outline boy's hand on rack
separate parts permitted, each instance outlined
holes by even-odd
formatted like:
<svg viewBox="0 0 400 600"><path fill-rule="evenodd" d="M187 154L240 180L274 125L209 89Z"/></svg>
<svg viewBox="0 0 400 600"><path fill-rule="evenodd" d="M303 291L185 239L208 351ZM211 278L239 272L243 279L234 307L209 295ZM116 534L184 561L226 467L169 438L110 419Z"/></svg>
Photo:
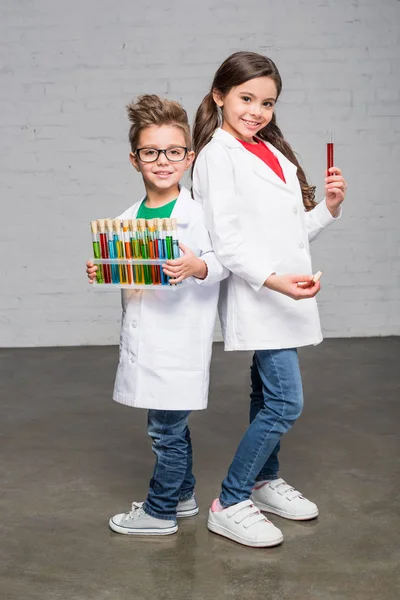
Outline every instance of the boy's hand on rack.
<svg viewBox="0 0 400 600"><path fill-rule="evenodd" d="M184 255L176 259L169 259L164 263L163 268L164 273L170 277L169 283L173 284L177 284L189 277L195 277L199 279L205 279L207 275L207 265L203 260L199 258L187 247L180 242L179 247Z"/></svg>
<svg viewBox="0 0 400 600"><path fill-rule="evenodd" d="M319 292L321 287L319 281L313 281L313 275L298 275L288 274L280 275L272 274L267 279L264 284L265 287L272 290L283 294L295 300L305 299L314 297ZM306 287L303 287L306 283L310 284ZM300 283L304 284L301 286L297 285Z"/></svg>
<svg viewBox="0 0 400 600"><path fill-rule="evenodd" d="M326 173L325 184L325 192L326 206L334 218L338 214L339 208L345 197L347 186L347 184L343 177L339 168L335 167L331 167Z"/></svg>
<svg viewBox="0 0 400 600"><path fill-rule="evenodd" d="M92 284L96 278L96 273L98 269L98 267L91 262L89 261L87 261L86 266L86 271L89 281L90 284Z"/></svg>

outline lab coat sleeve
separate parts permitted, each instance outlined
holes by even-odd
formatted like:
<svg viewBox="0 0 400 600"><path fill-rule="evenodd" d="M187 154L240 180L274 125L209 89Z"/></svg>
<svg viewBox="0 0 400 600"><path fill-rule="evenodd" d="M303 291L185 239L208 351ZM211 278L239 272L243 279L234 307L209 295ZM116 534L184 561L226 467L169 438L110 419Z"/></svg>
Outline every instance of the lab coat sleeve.
<svg viewBox="0 0 400 600"><path fill-rule="evenodd" d="M308 236L310 242L317 238L324 229L332 223L340 219L342 212L342 207L340 207L337 217L333 217L327 207L325 199L324 199L311 210L305 213L306 224Z"/></svg>
<svg viewBox="0 0 400 600"><path fill-rule="evenodd" d="M209 231L215 254L222 264L233 273L248 282L251 287L256 291L260 290L268 277L277 270L273 264L269 264L268 257L263 257L262 261L254 259L258 254L254 239L244 239L240 219L240 211L239 200L235 190L235 181L233 167L227 151L223 146L215 145L209 147L199 155L195 166L194 177L194 197L203 204L206 225Z"/></svg>
<svg viewBox="0 0 400 600"><path fill-rule="evenodd" d="M206 227L204 220L203 212L201 209L201 214L194 225L195 235L201 250L200 257L207 265L207 274L204 280L196 278L192 279L199 285L213 285L228 277L229 273L229 270L221 264L213 250L209 233Z"/></svg>

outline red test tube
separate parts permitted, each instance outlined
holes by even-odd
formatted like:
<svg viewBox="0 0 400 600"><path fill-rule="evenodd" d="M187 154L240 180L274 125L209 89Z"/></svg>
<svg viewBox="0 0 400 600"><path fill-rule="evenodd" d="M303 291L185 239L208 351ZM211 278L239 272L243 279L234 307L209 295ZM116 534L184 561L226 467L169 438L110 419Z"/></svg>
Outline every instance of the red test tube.
<svg viewBox="0 0 400 600"><path fill-rule="evenodd" d="M105 224L105 219L98 219L97 221L98 225L100 244L101 255L103 259L109 259L108 242ZM104 279L105 283L112 283L110 264L104 264L103 267Z"/></svg>
<svg viewBox="0 0 400 600"><path fill-rule="evenodd" d="M328 176L332 174L332 173L328 170L334 166L334 146L333 135L332 131L329 131L327 137L327 174Z"/></svg>

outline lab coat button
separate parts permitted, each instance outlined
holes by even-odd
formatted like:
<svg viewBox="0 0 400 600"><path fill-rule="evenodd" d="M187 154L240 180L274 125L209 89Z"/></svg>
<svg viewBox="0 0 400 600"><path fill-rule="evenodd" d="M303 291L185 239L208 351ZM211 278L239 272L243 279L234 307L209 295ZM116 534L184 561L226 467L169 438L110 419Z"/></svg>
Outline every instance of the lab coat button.
<svg viewBox="0 0 400 600"><path fill-rule="evenodd" d="M302 241L299 245L300 250L301 249L304 249L305 245Z"/></svg>
<svg viewBox="0 0 400 600"><path fill-rule="evenodd" d="M135 362L135 359L132 355L130 358L130 362L133 363Z"/></svg>
<svg viewBox="0 0 400 600"><path fill-rule="evenodd" d="M292 208L294 214L297 214L298 212L298 210L296 206L293 206L293 210Z"/></svg>
<svg viewBox="0 0 400 600"><path fill-rule="evenodd" d="M133 321L131 324L132 328L136 328L137 326L137 321Z"/></svg>

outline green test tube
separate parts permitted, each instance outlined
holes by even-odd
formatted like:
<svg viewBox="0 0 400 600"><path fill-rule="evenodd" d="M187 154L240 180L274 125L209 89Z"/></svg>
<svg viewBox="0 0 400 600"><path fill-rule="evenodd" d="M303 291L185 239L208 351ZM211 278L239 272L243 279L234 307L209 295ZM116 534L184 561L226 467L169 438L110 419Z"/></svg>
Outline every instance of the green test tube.
<svg viewBox="0 0 400 600"><path fill-rule="evenodd" d="M92 239L93 252L94 258L101 259L101 254L99 238L97 221L91 221L90 223L91 227ZM97 283L104 283L103 273L101 264L97 264L96 279Z"/></svg>

